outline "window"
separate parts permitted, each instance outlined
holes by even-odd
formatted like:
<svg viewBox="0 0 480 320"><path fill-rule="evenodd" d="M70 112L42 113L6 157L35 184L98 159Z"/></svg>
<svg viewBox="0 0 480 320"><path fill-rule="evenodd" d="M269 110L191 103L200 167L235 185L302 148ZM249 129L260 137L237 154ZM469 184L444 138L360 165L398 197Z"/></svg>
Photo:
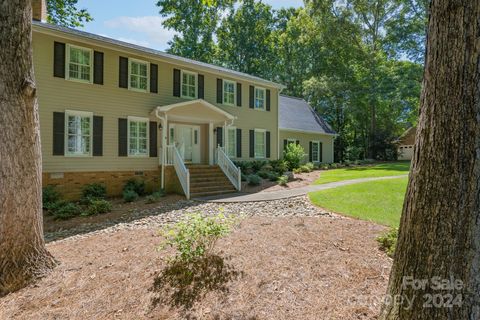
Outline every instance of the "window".
<svg viewBox="0 0 480 320"><path fill-rule="evenodd" d="M267 91L263 88L261 88L255 87L255 96L254 105L255 109L264 110L265 108L265 98L266 94L265 91Z"/></svg>
<svg viewBox="0 0 480 320"><path fill-rule="evenodd" d="M292 138L288 138L287 141L287 145L292 143L295 144L296 144L296 140Z"/></svg>
<svg viewBox="0 0 480 320"><path fill-rule="evenodd" d="M67 45L67 75L69 80L75 80L90 83L93 77L92 72L93 72L92 63L92 55L93 53L91 49L71 45Z"/></svg>
<svg viewBox="0 0 480 320"><path fill-rule="evenodd" d="M197 97L197 74L192 72L184 71L182 69L181 82L181 94L182 98L193 98L193 99Z"/></svg>
<svg viewBox="0 0 480 320"><path fill-rule="evenodd" d="M227 130L227 155L232 158L236 157L236 150L237 146L236 139L236 128L234 127L228 127Z"/></svg>
<svg viewBox="0 0 480 320"><path fill-rule="evenodd" d="M148 63L146 62L133 59L129 59L129 89L136 90L146 92L148 89Z"/></svg>
<svg viewBox="0 0 480 320"><path fill-rule="evenodd" d="M266 147L265 142L265 130L257 129L255 129L254 142L254 150L255 158L265 158L265 151Z"/></svg>
<svg viewBox="0 0 480 320"><path fill-rule="evenodd" d="M319 162L320 160L320 143L317 141L312 141L312 162Z"/></svg>
<svg viewBox="0 0 480 320"><path fill-rule="evenodd" d="M148 156L148 119L144 118L128 117L128 137L129 141L128 146L128 154L131 156Z"/></svg>
<svg viewBox="0 0 480 320"><path fill-rule="evenodd" d="M90 156L91 154L92 136L93 138L92 131L93 114L89 112L73 111L66 111L66 140L67 150L66 155L75 156Z"/></svg>
<svg viewBox="0 0 480 320"><path fill-rule="evenodd" d="M236 83L233 81L227 80L223 80L223 104L229 105L233 105L235 104L236 90Z"/></svg>

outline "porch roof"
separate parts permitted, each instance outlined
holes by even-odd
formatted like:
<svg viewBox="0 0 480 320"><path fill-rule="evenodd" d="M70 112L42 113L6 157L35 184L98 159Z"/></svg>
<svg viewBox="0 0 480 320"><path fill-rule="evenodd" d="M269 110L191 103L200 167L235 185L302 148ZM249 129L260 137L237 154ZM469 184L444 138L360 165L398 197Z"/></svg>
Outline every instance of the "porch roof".
<svg viewBox="0 0 480 320"><path fill-rule="evenodd" d="M168 120L202 123L232 121L236 119L235 116L202 99L198 99L194 100L156 107L152 112L158 116L160 112L168 116Z"/></svg>

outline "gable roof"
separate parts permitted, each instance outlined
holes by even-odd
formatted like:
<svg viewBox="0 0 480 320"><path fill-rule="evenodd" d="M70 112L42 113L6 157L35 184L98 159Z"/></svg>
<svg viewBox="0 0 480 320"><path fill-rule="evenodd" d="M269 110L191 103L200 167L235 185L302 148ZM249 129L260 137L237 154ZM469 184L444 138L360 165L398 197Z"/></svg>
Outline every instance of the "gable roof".
<svg viewBox="0 0 480 320"><path fill-rule="evenodd" d="M224 74L228 76L252 82L266 86L282 89L286 87L281 84L244 73L215 65L202 62L178 56L161 51L133 44L83 31L34 20L32 22L33 30L38 32L47 33L63 34L64 37L74 36L99 42L99 46L115 46L117 50L126 49L153 56L158 59L182 66L185 66L208 72L219 74Z"/></svg>
<svg viewBox="0 0 480 320"><path fill-rule="evenodd" d="M300 98L293 97L282 95L280 95L279 102L279 128L283 130L300 131L335 135L336 133L324 119L318 115L306 101Z"/></svg>

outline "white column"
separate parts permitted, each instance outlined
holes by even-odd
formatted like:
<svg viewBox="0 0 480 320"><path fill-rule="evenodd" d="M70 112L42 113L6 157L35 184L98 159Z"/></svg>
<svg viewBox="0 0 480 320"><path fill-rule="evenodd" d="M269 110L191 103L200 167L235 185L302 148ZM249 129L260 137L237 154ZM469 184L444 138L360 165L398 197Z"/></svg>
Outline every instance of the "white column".
<svg viewBox="0 0 480 320"><path fill-rule="evenodd" d="M165 112L165 114L162 125L162 156L161 154L162 159L162 163L161 184L161 188L164 189L165 187L165 164L166 160L167 144L167 138L168 128L167 115Z"/></svg>
<svg viewBox="0 0 480 320"><path fill-rule="evenodd" d="M214 139L213 124L211 121L209 124L208 134L208 138L209 160L209 164L212 165L214 164L213 160L214 156L214 150L215 148L214 143Z"/></svg>
<svg viewBox="0 0 480 320"><path fill-rule="evenodd" d="M227 142L228 144L227 138L228 134L227 133L227 121L224 121L223 132L223 143L224 151L226 151L227 147Z"/></svg>

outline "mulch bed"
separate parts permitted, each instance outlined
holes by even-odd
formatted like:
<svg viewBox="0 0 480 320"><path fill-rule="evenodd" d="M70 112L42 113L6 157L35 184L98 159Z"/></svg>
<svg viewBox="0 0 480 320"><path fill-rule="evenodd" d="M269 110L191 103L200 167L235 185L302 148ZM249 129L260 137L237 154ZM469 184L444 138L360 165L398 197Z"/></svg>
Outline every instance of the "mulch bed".
<svg viewBox="0 0 480 320"><path fill-rule="evenodd" d="M213 263L222 266L222 277L212 277L216 285L200 284L180 301L168 296L172 293L154 285L165 270L165 252L160 252L155 249L161 241L156 227L117 231L113 233L100 233L70 240L49 243L47 247L60 263L49 275L33 285L0 299L0 319L247 319L374 319L379 312L381 298L386 290L391 261L378 247L374 237L386 228L372 223L336 216L325 215L316 217L247 217L232 234L218 242L216 248L217 260ZM210 292L205 287L213 288Z"/></svg>

